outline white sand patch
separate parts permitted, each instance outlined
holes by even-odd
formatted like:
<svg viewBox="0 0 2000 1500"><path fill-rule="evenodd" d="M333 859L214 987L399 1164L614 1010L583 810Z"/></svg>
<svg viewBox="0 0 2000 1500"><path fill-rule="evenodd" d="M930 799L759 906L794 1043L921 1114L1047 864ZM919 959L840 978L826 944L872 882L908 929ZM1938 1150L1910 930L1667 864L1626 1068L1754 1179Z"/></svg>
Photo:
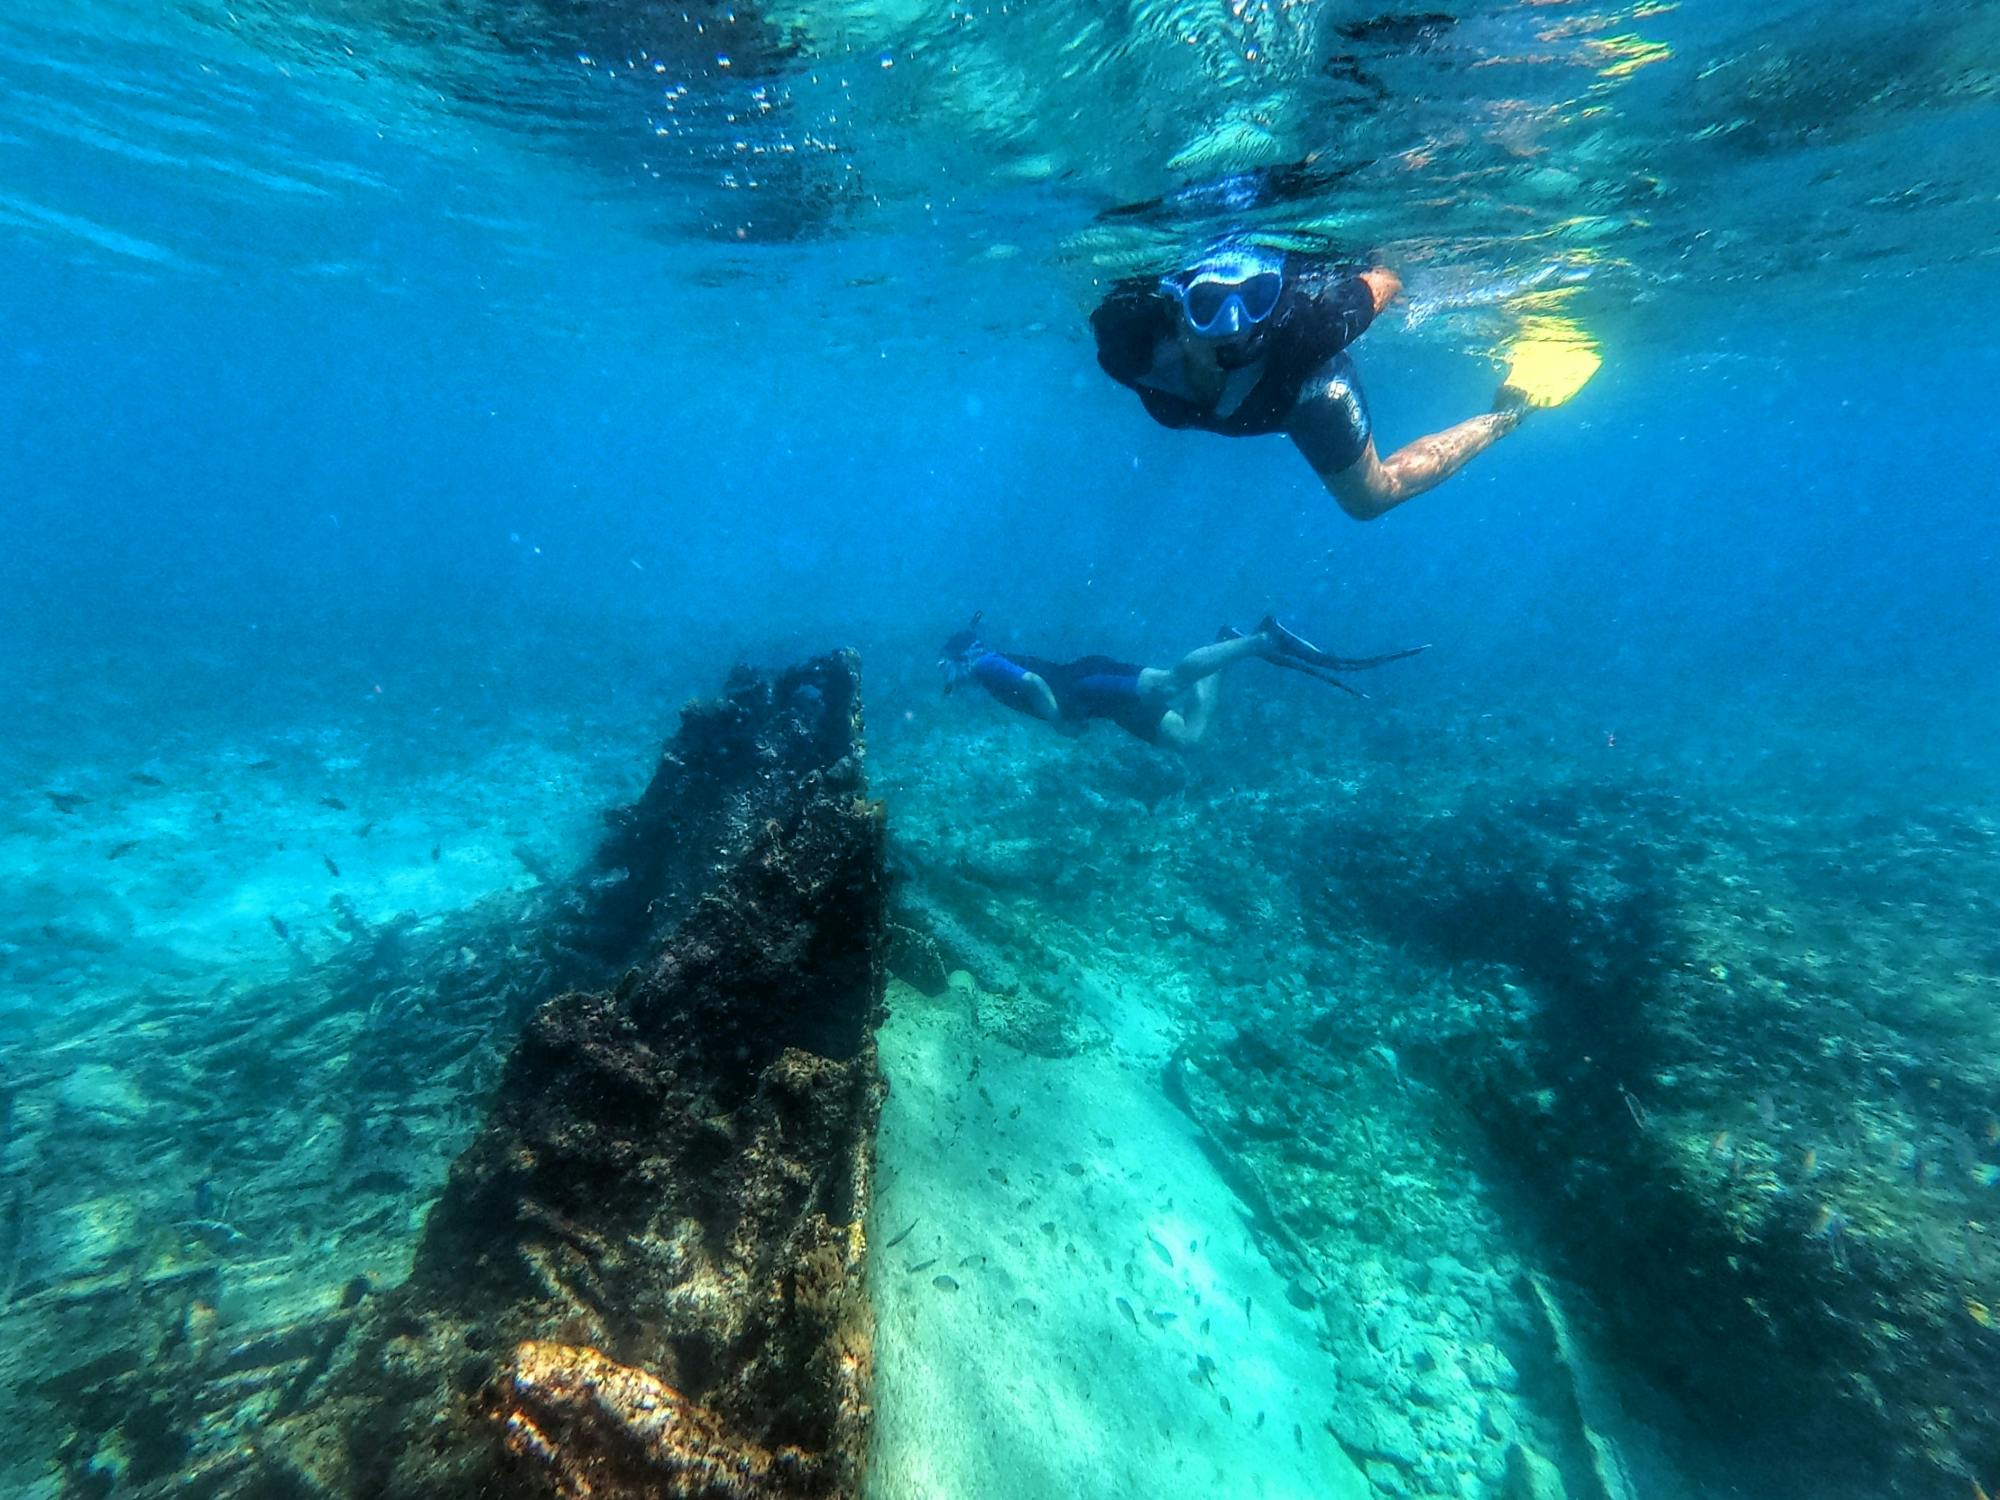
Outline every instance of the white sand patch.
<svg viewBox="0 0 2000 1500"><path fill-rule="evenodd" d="M880 1050L892 1086L878 1141L879 1185L870 1227L878 1334L877 1434L869 1490L874 1500L1199 1494L1361 1500L1368 1487L1324 1428L1334 1371L1318 1344L1321 1316L1289 1305L1284 1282L1256 1248L1239 1202L1200 1152L1188 1124L1161 1092L1152 1047L1137 1058L1101 1050L1062 1060L1030 1056L973 1033L962 1011L894 984Z"/></svg>

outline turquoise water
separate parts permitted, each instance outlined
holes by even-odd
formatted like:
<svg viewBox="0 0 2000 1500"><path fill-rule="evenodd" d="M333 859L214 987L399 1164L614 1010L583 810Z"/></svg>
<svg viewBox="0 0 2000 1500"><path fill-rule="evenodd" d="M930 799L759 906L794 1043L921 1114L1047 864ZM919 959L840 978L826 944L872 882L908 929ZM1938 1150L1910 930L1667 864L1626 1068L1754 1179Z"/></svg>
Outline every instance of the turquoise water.
<svg viewBox="0 0 2000 1500"><path fill-rule="evenodd" d="M945 982L897 968L888 992L874 1261L877 1494L1934 1495L2000 1488L1990 1377L2000 1357L2000 827L1997 357L2000 9L1942 2L1868 15L1793 4L1445 4L1398 16L1341 4L436 4L15 2L0 31L0 949L1 1489L25 1495L161 1495L271 1412L173 1407L187 1347L247 1348L314 1315L353 1276L396 1283L526 1012L552 985L610 976L520 965L522 917L586 866L607 809L637 794L681 705L729 672L847 646L862 654L872 789L887 805L898 920L944 935ZM1342 515L1288 443L1166 431L1096 367L1087 315L1118 276L1164 269L1223 233L1396 267L1406 292L1354 348L1384 451L1488 407L1512 342L1551 317L1595 342L1602 371L1435 492L1365 526ZM1270 611L1347 653L1430 644L1351 699L1252 661L1226 673L1208 738L1182 755L1098 727L1074 740L936 678L937 644L977 609L1001 648L1162 665Z"/></svg>

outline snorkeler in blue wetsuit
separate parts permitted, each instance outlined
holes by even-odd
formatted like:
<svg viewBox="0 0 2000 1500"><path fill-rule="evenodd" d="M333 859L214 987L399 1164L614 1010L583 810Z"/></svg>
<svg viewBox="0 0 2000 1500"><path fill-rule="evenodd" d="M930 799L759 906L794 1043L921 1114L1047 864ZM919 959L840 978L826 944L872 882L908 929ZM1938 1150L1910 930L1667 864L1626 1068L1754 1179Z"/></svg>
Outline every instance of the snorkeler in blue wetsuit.
<svg viewBox="0 0 2000 1500"><path fill-rule="evenodd" d="M1347 349L1400 292L1402 281L1388 269L1352 270L1230 239L1192 264L1165 276L1128 279L1117 284L1090 317L1101 369L1136 392L1151 417L1168 428L1196 428L1231 437L1286 433L1342 508L1355 519L1370 520L1444 481L1519 425L1534 400L1523 390L1503 383L1492 410L1403 446L1385 459L1378 456L1365 397Z"/></svg>
<svg viewBox="0 0 2000 1500"><path fill-rule="evenodd" d="M1106 720L1149 743L1188 749L1203 738L1216 702L1219 673L1252 656L1355 693L1334 673L1369 669L1428 649L1418 647L1370 658L1340 658L1324 652L1268 617L1250 634L1224 627L1215 643L1196 649L1171 668L1151 668L1096 654L1065 662L991 648L978 637L982 614L975 614L967 628L954 634L941 646L939 662L947 695L963 682L975 682L1006 706L1070 735L1081 734L1092 720Z"/></svg>

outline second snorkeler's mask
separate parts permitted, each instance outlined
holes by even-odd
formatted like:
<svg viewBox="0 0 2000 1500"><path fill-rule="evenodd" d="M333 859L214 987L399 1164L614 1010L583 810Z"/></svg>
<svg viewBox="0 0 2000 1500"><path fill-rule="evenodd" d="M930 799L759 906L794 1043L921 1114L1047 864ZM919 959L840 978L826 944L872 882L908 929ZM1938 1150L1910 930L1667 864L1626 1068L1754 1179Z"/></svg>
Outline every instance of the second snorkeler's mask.
<svg viewBox="0 0 2000 1500"><path fill-rule="evenodd" d="M957 686L971 675L971 664L986 649L978 638L977 630L984 614L981 610L973 615L967 627L949 637L940 649L938 666L943 678L943 693L949 696Z"/></svg>

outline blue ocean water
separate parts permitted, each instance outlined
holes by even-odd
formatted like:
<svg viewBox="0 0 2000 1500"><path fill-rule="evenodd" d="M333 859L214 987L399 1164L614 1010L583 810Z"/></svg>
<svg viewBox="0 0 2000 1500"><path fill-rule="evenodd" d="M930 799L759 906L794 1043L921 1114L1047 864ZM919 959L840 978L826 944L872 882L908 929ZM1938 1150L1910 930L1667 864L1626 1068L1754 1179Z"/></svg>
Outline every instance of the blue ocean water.
<svg viewBox="0 0 2000 1500"><path fill-rule="evenodd" d="M1048 1466L1002 1483L951 1415L995 1401L975 1361L934 1429L897 1416L941 1399L923 1358L943 1315L882 1291L879 1493L1540 1494L1509 1381L1443 1420L1357 1438L1354 1412L1458 1409L1423 1381L1505 1350L1589 1438L1555 1459L1570 1493L1776 1494L1836 1426L1855 1493L1959 1494L2000 1483L2000 1437L1976 1412L2000 1345L1999 19L1983 4L1926 4L1887 18L1757 5L803 5L793 9L18 0L0 24L0 1045L8 1078L6 1485L19 1494L148 1493L149 1471L80 1396L107 1343L63 1300L148 1256L242 1255L188 1244L187 1222L229 1222L257 1242L248 1289L219 1308L244 1331L310 1297L322 1202L287 1208L277 1179L241 1215L210 1200L261 1180L223 1140L230 1094L173 1059L253 986L299 983L344 949L350 926L520 893L577 864L605 808L640 785L676 710L739 662L855 647L864 663L871 764L926 908L995 925L1029 976L1060 975L1076 1014L1039 1050L923 1032L906 1100L961 1063L955 1044L1021 1073L1023 1096L1063 1084L1116 1174L1188 1129L1248 1164L1322 1301L1377 1309L1242 1356L1300 1397L1299 1438L1243 1398L1146 1446L1116 1400L1024 1402L1015 1438ZM1088 315L1131 266L1165 264L1225 230L1396 266L1405 298L1354 347L1384 450L1485 409L1522 318L1553 309L1588 330L1601 373L1436 491L1368 525L1341 513L1284 440L1169 432L1096 368ZM1071 743L983 696L940 695L936 643L982 609L990 641L1018 651L1161 664L1271 611L1344 652L1431 649L1371 678L1365 703L1292 678L1232 671L1214 730L1185 758L1108 729ZM1162 1060L1350 1011L1327 1066L1362 1070L1380 1051L1462 1116L1383 1199L1482 1205L1433 1244L1357 1228L1354 1188L1256 1164L1259 1086L1317 1100L1303 1134L1342 1139L1326 1082L1208 1069L1223 1111L1152 1114ZM1513 1105L1482 1104L1512 1042L1415 997L1525 992L1582 998L1590 1016L1658 971L1742 985L1732 1009L1690 1009L1600 1082L1637 1133L1609 1140L1597 1115L1540 1134L1521 1101L1575 1061L1525 1063ZM1461 1352L1398 1355L1379 1312L1438 1257L1553 1286L1541 1364L1437 1310L1426 1334ZM413 1167L352 1257L404 1256L491 1071L417 1126ZM909 1210L1013 1232L891 1106L882 1159L939 1174ZM1103 1338L1051 1316L994 1338L995 1366ZM1638 1277L1605 1269L1653 1247L1753 1269ZM1297 168L1312 179L1253 210L1199 189ZM339 1097L330 1080L285 1123L301 1141ZM1670 942L1604 883L1671 907ZM1758 1364L1717 1436L1718 1380ZM1399 1372L1370 1384L1345 1364L1350 1342ZM1685 1315L1689 1285L1749 1319ZM1558 921L1510 885L1510 867L1569 914ZM1131 1459L1097 1471L1063 1466L1108 1445Z"/></svg>

